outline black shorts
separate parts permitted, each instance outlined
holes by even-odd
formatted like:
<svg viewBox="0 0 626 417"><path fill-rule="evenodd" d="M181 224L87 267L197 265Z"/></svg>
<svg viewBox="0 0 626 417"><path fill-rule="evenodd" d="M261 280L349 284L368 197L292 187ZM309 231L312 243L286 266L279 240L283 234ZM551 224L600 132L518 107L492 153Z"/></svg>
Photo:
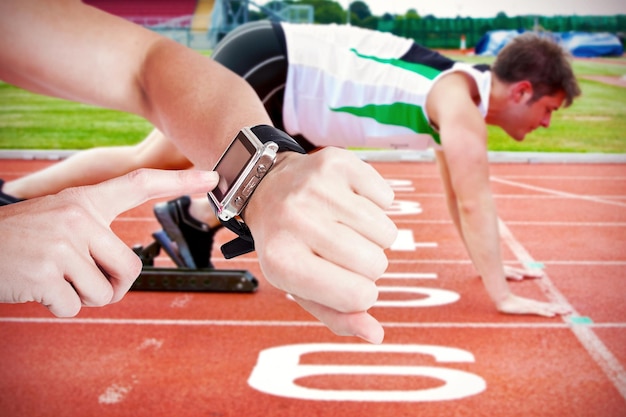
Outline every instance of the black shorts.
<svg viewBox="0 0 626 417"><path fill-rule="evenodd" d="M285 36L280 24L264 20L245 24L238 27L224 37L216 46L212 55L213 59L245 79L254 89L263 103L275 127L284 130L283 115L282 111L288 67L288 61ZM300 136L293 136L307 151L316 148Z"/></svg>

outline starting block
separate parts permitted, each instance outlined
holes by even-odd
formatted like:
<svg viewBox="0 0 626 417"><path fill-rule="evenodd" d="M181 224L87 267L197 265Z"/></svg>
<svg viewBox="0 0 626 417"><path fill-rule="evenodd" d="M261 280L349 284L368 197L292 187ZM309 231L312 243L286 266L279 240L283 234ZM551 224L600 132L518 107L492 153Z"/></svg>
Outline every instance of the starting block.
<svg viewBox="0 0 626 417"><path fill-rule="evenodd" d="M132 250L142 259L143 267L141 273L131 287L131 290L142 291L174 291L197 292L229 292L248 293L255 292L258 287L258 280L247 270L223 270L211 268L191 268L183 267L175 246L163 231L153 233L155 240L147 246L135 245ZM162 248L178 267L154 267L154 260L160 253Z"/></svg>

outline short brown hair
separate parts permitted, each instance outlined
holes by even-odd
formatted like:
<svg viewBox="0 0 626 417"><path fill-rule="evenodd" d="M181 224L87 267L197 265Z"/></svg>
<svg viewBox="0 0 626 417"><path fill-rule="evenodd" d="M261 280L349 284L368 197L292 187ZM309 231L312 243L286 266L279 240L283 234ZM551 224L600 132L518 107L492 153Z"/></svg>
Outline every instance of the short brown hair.
<svg viewBox="0 0 626 417"><path fill-rule="evenodd" d="M560 91L565 92L564 107L568 107L581 92L571 66L571 55L547 35L541 36L532 32L527 32L514 38L501 50L492 66L493 73L501 80L508 83L513 83L524 80L528 80L532 84L534 93L532 100L535 101L546 95L553 95Z"/></svg>

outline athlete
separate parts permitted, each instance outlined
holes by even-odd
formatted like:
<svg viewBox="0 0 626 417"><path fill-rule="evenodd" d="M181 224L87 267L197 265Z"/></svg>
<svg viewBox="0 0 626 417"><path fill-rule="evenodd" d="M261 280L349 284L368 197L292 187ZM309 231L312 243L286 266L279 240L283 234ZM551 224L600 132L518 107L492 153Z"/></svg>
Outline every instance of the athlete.
<svg viewBox="0 0 626 417"><path fill-rule="evenodd" d="M580 92L566 53L557 45L533 34L520 35L501 51L492 67L456 62L406 39L383 33L348 26L326 25L295 25L263 21L244 25L231 32L215 49L213 58L246 79L262 100L275 125L283 128L309 150L330 145L420 149L434 147L451 217L486 288L497 309L503 313L551 316L568 313L564 307L516 296L509 288L506 278L520 279L525 276L540 276L530 271L503 267L495 206L490 189L487 153L487 124L499 126L514 139L520 141L534 129L549 126L552 112L570 105ZM197 267L209 266L212 237L220 225L212 216L205 197L195 200L185 197L155 206L155 214L179 249L186 266Z"/></svg>
<svg viewBox="0 0 626 417"><path fill-rule="evenodd" d="M451 217L481 278L490 297L499 311L504 313L549 316L568 313L567 307L516 296L509 288L506 278L541 277L540 273L503 266L495 205L490 189L487 150L487 124L499 126L515 140L521 141L529 133L539 127L548 127L554 111L570 105L580 92L565 51L551 41L532 34L520 35L500 53L492 67L455 62L410 40L383 33L348 26L298 25L258 22L238 27L218 45L213 58L241 75L254 87L276 126L281 126L309 150L329 145L418 149L434 147ZM155 214L184 253L189 264L206 265L217 223L200 216L207 199L192 200L186 196L155 206Z"/></svg>
<svg viewBox="0 0 626 417"><path fill-rule="evenodd" d="M530 34L520 36L501 52L492 67L455 62L410 40L383 33L347 26L274 24L264 21L241 26L226 37L216 48L213 58L242 76L254 87L276 126L281 126L309 150L330 145L416 149L434 147L451 217L482 280L497 309L504 313L552 316L569 312L564 306L516 296L509 288L506 278L539 277L538 273L503 266L495 205L490 189L487 150L487 124L499 126L514 139L520 141L534 129L549 126L552 113L562 107L568 107L580 92L566 53L552 41ZM189 261L205 266L216 223L191 215L206 199L193 200L183 197L155 207L156 216L175 239Z"/></svg>

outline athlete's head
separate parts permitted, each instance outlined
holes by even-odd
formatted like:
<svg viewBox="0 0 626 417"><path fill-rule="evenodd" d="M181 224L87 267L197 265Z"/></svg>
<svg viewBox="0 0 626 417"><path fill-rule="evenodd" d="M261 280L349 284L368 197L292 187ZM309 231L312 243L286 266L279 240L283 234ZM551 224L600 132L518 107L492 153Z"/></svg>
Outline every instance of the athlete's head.
<svg viewBox="0 0 626 417"><path fill-rule="evenodd" d="M506 105L490 116L491 123L500 126L514 139L520 141L524 139L526 135L540 127L549 127L553 112L562 107L568 107L576 97L580 95L580 90L571 66L569 53L548 37L543 37L533 33L516 36L498 55L492 67L493 76L505 87Z"/></svg>
<svg viewBox="0 0 626 417"><path fill-rule="evenodd" d="M564 94L563 106L568 107L581 92L571 66L570 59L570 54L554 41L546 36L540 36L530 31L514 38L501 50L492 66L493 73L502 81L510 84L525 80L531 82L533 93L531 103L538 100L544 96L553 96L560 92Z"/></svg>

